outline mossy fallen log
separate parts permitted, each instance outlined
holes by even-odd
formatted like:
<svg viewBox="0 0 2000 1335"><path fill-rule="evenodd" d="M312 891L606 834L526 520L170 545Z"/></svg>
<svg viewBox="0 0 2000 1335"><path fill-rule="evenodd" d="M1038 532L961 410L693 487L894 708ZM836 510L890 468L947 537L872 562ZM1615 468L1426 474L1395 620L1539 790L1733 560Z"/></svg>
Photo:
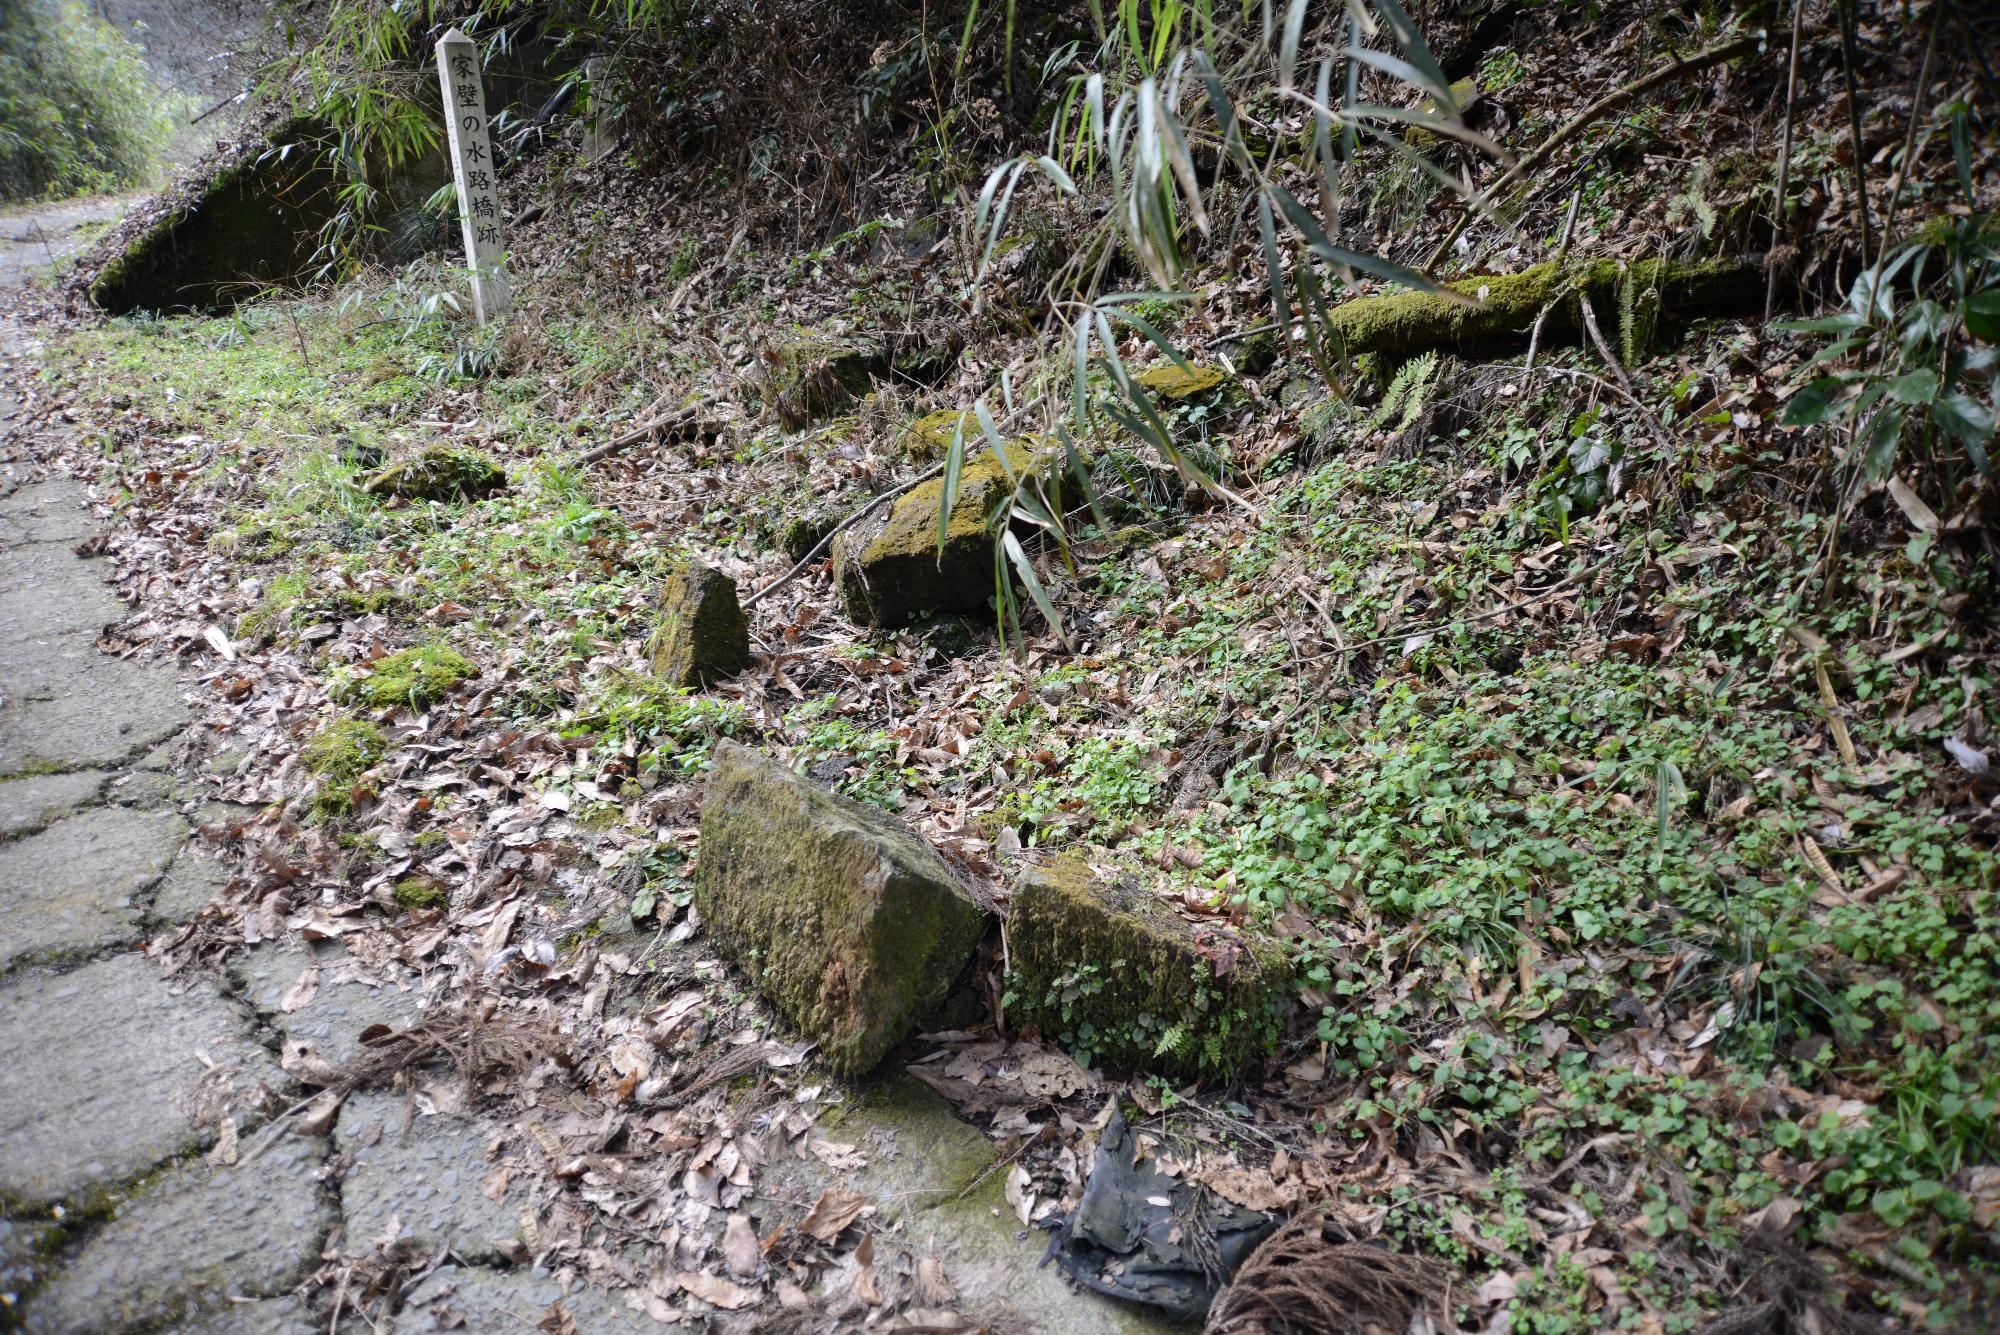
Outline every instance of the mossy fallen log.
<svg viewBox="0 0 2000 1335"><path fill-rule="evenodd" d="M1409 292L1352 300L1332 310L1328 321L1349 355L1380 354L1399 359L1438 347L1525 342L1543 310L1549 311L1542 338L1557 339L1581 328L1581 300L1590 299L1602 325L1618 326L1622 357L1629 362L1643 354L1663 319L1679 323L1710 316L1762 309L1765 273L1756 261L1732 258L1689 262L1650 260L1629 264L1609 259L1535 266L1518 274L1475 277L1446 284L1448 290L1474 300L1468 303L1433 293Z"/></svg>

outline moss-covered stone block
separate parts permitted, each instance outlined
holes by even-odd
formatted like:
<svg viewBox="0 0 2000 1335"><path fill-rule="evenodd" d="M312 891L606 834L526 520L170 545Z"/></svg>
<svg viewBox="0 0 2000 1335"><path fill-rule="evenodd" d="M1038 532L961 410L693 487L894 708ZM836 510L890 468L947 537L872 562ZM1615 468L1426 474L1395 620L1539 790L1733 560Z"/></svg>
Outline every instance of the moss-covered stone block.
<svg viewBox="0 0 2000 1335"><path fill-rule="evenodd" d="M987 606L995 587L993 540L1006 517L1001 502L1013 493L1013 479L1051 467L1055 456L1024 440L1007 443L1005 460L990 448L968 458L959 475L957 494L942 546L938 536L938 515L945 482L941 477L921 485L835 539L835 578L847 616L856 623L899 628L928 613L977 611Z"/></svg>
<svg viewBox="0 0 2000 1335"><path fill-rule="evenodd" d="M1100 878L1082 857L1073 855L1027 873L1013 894L1006 926L1011 968L1008 1012L1016 1024L1031 1024L1093 1060L1121 1069L1155 1071L1178 1079L1231 1078L1248 1062L1271 1051L1291 1005L1290 969L1282 948L1258 934L1219 923L1190 924L1136 881Z"/></svg>
<svg viewBox="0 0 2000 1335"><path fill-rule="evenodd" d="M802 1034L816 1042L831 1069L847 1077L868 1072L934 1014L968 967L989 919L933 851L896 817L825 790L750 748L723 739L717 744L703 802L695 898L713 942Z"/></svg>
<svg viewBox="0 0 2000 1335"><path fill-rule="evenodd" d="M507 484L506 472L499 465L479 452L455 446L431 445L390 464L363 480L363 489L378 496L430 501L443 501L478 498L503 490Z"/></svg>
<svg viewBox="0 0 2000 1335"><path fill-rule="evenodd" d="M478 675L478 665L447 646L432 644L405 649L377 660L366 674L350 673L336 678L330 692L336 698L382 709L404 706L421 710L445 697L460 683Z"/></svg>
<svg viewBox="0 0 2000 1335"><path fill-rule="evenodd" d="M808 338L777 344L765 350L765 388L767 401L784 427L794 430L842 413L872 388L874 378L889 371L889 359L879 342L848 338Z"/></svg>
<svg viewBox="0 0 2000 1335"><path fill-rule="evenodd" d="M720 571L687 558L670 573L662 593L660 620L649 645L649 656L655 673L676 687L701 688L734 675L750 663L749 619L741 608L735 583Z"/></svg>
<svg viewBox="0 0 2000 1335"><path fill-rule="evenodd" d="M1227 372L1218 367L1191 364L1185 368L1171 363L1141 371L1134 379L1156 398L1176 403L1195 400L1216 390L1228 380Z"/></svg>
<svg viewBox="0 0 2000 1335"><path fill-rule="evenodd" d="M1605 259L1560 265L1552 261L1515 274L1474 277L1444 285L1454 296L1412 291L1345 302L1330 313L1329 324L1350 356L1371 353L1402 357L1437 347L1519 341L1524 345L1537 317L1549 309L1544 338L1573 333L1581 327L1581 300L1613 300L1643 317L1645 338L1664 319L1684 320L1762 308L1765 278L1755 262L1733 259L1688 262L1647 260L1632 264ZM1613 334L1615 310L1595 303L1593 307L1608 336L1636 344L1639 339L1625 337L1627 321Z"/></svg>
<svg viewBox="0 0 2000 1335"><path fill-rule="evenodd" d="M265 139L249 141L214 169L206 181L192 182L177 204L135 237L102 267L87 289L92 304L114 315L136 311L224 311L274 286L294 286L312 273L321 230L339 209L340 178L319 151L328 131L310 121L295 119L283 123Z"/></svg>
<svg viewBox="0 0 2000 1335"><path fill-rule="evenodd" d="M913 463L931 464L945 458L963 422L964 438L969 449L984 441L983 433L972 414L961 410L945 409L916 418L905 427L899 439L903 454Z"/></svg>

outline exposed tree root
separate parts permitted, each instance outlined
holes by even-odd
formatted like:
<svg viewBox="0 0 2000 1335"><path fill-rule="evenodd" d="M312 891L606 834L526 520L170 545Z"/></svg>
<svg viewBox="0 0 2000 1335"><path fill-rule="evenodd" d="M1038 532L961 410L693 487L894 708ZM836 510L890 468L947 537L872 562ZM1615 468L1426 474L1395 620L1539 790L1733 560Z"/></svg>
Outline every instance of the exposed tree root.
<svg viewBox="0 0 2000 1335"><path fill-rule="evenodd" d="M1440 1266L1373 1245L1330 1239L1329 1231L1340 1231L1323 1213L1309 1213L1289 1222L1256 1250L1216 1300L1203 1331L1206 1335L1359 1335L1372 1330L1405 1331L1417 1316L1429 1313L1446 1322L1449 1280Z"/></svg>
<svg viewBox="0 0 2000 1335"><path fill-rule="evenodd" d="M1882 1327L1843 1312L1827 1295L1825 1274L1807 1254L1790 1244L1751 1233L1743 1241L1742 1255L1743 1280L1738 1293L1738 1305L1702 1326L1700 1335L1859 1335Z"/></svg>

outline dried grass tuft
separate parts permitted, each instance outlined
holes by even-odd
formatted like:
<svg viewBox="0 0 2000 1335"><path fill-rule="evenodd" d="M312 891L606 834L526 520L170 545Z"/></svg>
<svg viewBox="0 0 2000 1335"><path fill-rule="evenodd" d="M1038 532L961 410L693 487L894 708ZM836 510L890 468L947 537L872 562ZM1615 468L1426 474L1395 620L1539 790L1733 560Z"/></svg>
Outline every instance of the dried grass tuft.
<svg viewBox="0 0 2000 1335"><path fill-rule="evenodd" d="M1405 1331L1418 1316L1429 1314L1447 1323L1448 1276L1439 1265L1376 1246L1328 1237L1337 1228L1322 1213L1307 1213L1287 1223L1253 1253L1213 1304L1203 1335L1360 1335L1377 1330Z"/></svg>

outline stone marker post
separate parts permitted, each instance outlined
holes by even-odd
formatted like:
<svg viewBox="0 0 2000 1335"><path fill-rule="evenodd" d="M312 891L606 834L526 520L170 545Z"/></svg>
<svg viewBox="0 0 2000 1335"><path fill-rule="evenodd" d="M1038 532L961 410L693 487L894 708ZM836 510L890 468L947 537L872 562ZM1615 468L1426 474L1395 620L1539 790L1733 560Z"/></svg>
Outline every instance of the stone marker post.
<svg viewBox="0 0 2000 1335"><path fill-rule="evenodd" d="M481 63L476 44L455 26L437 44L438 65L464 243L471 276L475 315L482 324L506 314L511 300L503 262L502 234L489 129L481 76Z"/></svg>

